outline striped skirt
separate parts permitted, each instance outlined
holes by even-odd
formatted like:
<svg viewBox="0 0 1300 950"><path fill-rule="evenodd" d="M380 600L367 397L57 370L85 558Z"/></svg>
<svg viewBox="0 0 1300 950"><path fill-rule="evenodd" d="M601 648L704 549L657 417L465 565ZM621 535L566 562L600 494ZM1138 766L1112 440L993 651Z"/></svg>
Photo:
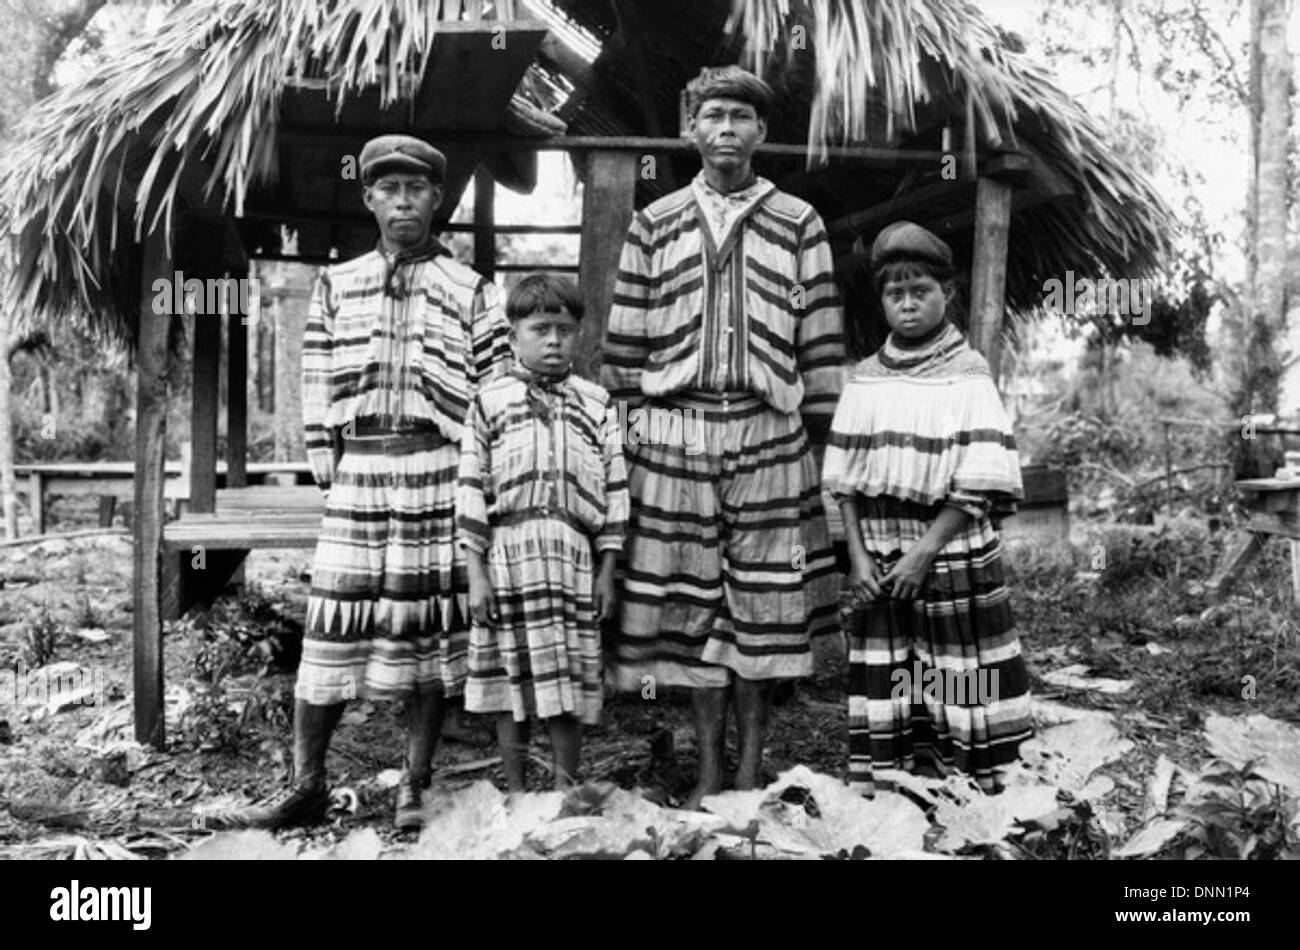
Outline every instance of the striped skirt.
<svg viewBox="0 0 1300 950"><path fill-rule="evenodd" d="M589 726L598 723L602 706L602 665L600 632L594 617L592 542L585 533L565 519L530 512L512 523L494 525L487 561L500 619L493 627L473 624L469 645L469 672L465 690L466 710L481 713L510 713L516 721L570 714Z"/></svg>
<svg viewBox="0 0 1300 950"><path fill-rule="evenodd" d="M849 637L849 783L865 793L872 791L872 769L929 767L941 773L953 768L972 777L986 791L996 788L995 769L1017 759L1019 744L1032 735L1028 675L1009 605L998 535L986 517L972 521L945 546L933 565L921 596L911 601L892 600L886 595L859 610L846 610L845 624ZM885 573L926 533L937 509L886 497L859 499L864 544Z"/></svg>
<svg viewBox="0 0 1300 950"><path fill-rule="evenodd" d="M627 445L631 509L619 628L609 643L611 680L622 691L642 691L647 684L698 687L728 686L733 676L754 680L801 677L812 673L810 636L835 631L839 580L826 524L815 463L799 415L777 413L756 396L678 395L659 408L691 411L685 430L695 437Z"/></svg>
<svg viewBox="0 0 1300 950"><path fill-rule="evenodd" d="M454 498L459 462L459 447L435 435L420 443L393 444L375 440L350 440L336 470L314 557L302 656L295 692L297 698L320 706L355 698L394 698L441 689L447 696L462 693L468 664L467 577L463 556L454 545Z"/></svg>

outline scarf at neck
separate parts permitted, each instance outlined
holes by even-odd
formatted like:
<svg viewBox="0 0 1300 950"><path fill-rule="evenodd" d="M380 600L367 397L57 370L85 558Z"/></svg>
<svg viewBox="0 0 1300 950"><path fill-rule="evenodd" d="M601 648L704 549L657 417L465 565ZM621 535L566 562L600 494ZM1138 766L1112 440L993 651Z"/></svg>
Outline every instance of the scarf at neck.
<svg viewBox="0 0 1300 950"><path fill-rule="evenodd" d="M401 271L402 266L436 258L440 256L450 256L450 252L432 235L428 235L425 239L415 246L390 253L383 246L381 242L376 245L376 249L385 260L385 269L384 290L386 295L398 299L403 299L409 294L409 286Z"/></svg>
<svg viewBox="0 0 1300 950"><path fill-rule="evenodd" d="M570 375L571 369L559 374L546 374L533 371L516 360L510 371L512 375L524 382L526 386L528 404L534 415L545 424L550 424L552 416L550 398L554 393L563 393L563 385Z"/></svg>
<svg viewBox="0 0 1300 950"><path fill-rule="evenodd" d="M702 170L692 181L692 190L700 207L704 212L705 223L713 237L716 247L722 247L738 222L742 219L775 187L769 180L755 175L744 187L730 192L720 192L710 185Z"/></svg>

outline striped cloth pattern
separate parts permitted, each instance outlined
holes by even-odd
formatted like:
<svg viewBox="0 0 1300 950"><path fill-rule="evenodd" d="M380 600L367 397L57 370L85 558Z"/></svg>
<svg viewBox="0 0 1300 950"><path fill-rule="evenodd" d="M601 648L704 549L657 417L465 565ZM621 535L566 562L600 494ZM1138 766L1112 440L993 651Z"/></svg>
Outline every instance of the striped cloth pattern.
<svg viewBox="0 0 1300 950"><path fill-rule="evenodd" d="M460 545L485 554L501 619L491 627L474 623L470 638L466 709L482 713L511 713L516 721L570 714L586 724L597 724L603 702L601 641L593 604L594 552L619 551L623 545L629 506L627 480L615 414L603 388L572 375L548 390L551 423L543 422L530 406L527 383L513 375L489 383L477 395L464 429L457 500Z"/></svg>
<svg viewBox="0 0 1300 950"><path fill-rule="evenodd" d="M892 333L879 352L861 363L849 379L835 414L824 459L823 480L833 498L886 495L927 505L950 501L976 515L989 511L1002 517L1014 513L1014 501L1024 496L1016 443L985 358L970 347L957 327L947 323L933 341L915 351L900 345Z"/></svg>
<svg viewBox="0 0 1300 950"><path fill-rule="evenodd" d="M433 448L389 455L343 452L328 499L314 558L302 656L295 692L297 698L321 706L355 698L393 698L441 688L447 696L463 692L468 657L467 576L463 557L454 544L454 500L459 461L458 446L447 441Z"/></svg>
<svg viewBox="0 0 1300 950"><path fill-rule="evenodd" d="M911 602L882 598L849 615L849 781L863 793L871 793L873 769L954 768L972 777L987 792L996 788L995 769L1017 759L1019 743L1032 736L1028 675L1009 604L998 536L987 517L974 519L947 544L933 565L921 597ZM861 529L870 552L885 573L926 533L936 509L884 496L861 500ZM929 670L948 671L963 675L964 682L926 694L923 688Z"/></svg>
<svg viewBox="0 0 1300 950"><path fill-rule="evenodd" d="M390 267L383 254L375 250L352 260L323 268L314 288L303 340L302 406L307 454L317 483L329 488L340 437L336 430L357 419L390 417L386 424L398 428L432 423L452 442L459 442L462 424L473 390L510 365L509 329L498 288L444 252L398 266L396 285L402 288L400 297L384 293ZM391 387L392 367L400 367L401 391L394 394Z"/></svg>
<svg viewBox="0 0 1300 950"><path fill-rule="evenodd" d="M842 306L833 277L831 248L821 219L808 203L771 188L729 230L722 247L716 245L691 185L653 202L634 216L624 245L605 339L602 381L613 397L635 407L646 399L688 391L750 391L781 413L802 412L814 438L823 433L843 384L844 343Z"/></svg>
<svg viewBox="0 0 1300 950"><path fill-rule="evenodd" d="M873 768L955 767L989 790L997 784L993 769L1017 757L1019 743L1032 734L1027 673L1010 609L994 518L1012 511L1022 493L1019 463L1009 423L985 361L949 323L932 340L914 346L891 335L879 352L859 365L845 389L833 421L824 461L823 484L837 501L856 497L864 546L885 574L922 538L945 504L964 510L971 520L939 552L919 598L901 602L886 595L847 615L845 622L849 638L850 781L869 792ZM990 704L952 690L926 693L916 676L918 660L922 681L932 670L963 675L963 685L982 683L991 692L996 674L996 696ZM904 689L894 677L901 670L909 676Z"/></svg>
<svg viewBox="0 0 1300 950"><path fill-rule="evenodd" d="M704 436L695 446L657 442L628 447L632 508L620 622L610 641L612 683L621 691L641 690L648 675L659 685L699 687L726 686L734 674L750 681L807 676L813 671L809 636L836 630L836 599L839 586L812 455L799 416L776 412L753 394L722 395L682 394L661 408L694 412Z"/></svg>

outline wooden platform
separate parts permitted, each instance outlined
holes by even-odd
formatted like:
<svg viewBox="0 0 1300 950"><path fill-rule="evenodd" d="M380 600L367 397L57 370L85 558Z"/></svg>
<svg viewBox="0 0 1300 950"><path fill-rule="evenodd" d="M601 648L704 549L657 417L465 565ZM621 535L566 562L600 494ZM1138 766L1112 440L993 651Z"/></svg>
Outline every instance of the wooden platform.
<svg viewBox="0 0 1300 950"><path fill-rule="evenodd" d="M189 513L164 525L162 543L162 618L177 619L195 605L209 605L220 594L252 548L314 548L324 510L323 493L314 485L296 486L257 486L216 491L216 510L211 513Z"/></svg>
<svg viewBox="0 0 1300 950"><path fill-rule="evenodd" d="M1236 483L1243 494L1250 516L1243 530L1234 533L1226 548L1225 553L1208 584L1209 591L1215 596L1222 596L1237 577L1258 555L1271 536L1289 539L1291 548L1293 593L1300 602L1300 478L1275 478L1243 479Z"/></svg>
<svg viewBox="0 0 1300 950"><path fill-rule="evenodd" d="M27 492L35 533L44 534L48 498L62 496L98 496L101 500L101 527L109 527L118 500L132 500L134 492L135 462L74 462L70 463L31 463L15 465L15 478L27 482ZM250 484L263 483L281 475L290 477L300 484L311 485L312 478L308 462L247 463L245 476ZM165 464L164 499L183 502L190 497L190 484L183 462L173 461ZM216 484L223 487L226 477L226 462L220 461L216 468Z"/></svg>

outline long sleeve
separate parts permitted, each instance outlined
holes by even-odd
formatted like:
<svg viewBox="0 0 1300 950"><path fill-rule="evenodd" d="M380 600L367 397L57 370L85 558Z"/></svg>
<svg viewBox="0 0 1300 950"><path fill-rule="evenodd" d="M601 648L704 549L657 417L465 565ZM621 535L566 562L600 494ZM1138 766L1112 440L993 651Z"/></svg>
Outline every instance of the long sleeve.
<svg viewBox="0 0 1300 950"><path fill-rule="evenodd" d="M505 372L512 358L509 342L509 326L500 290L492 283L484 281L474 296L471 318L471 339L472 355L469 368L471 375L471 387L478 388Z"/></svg>
<svg viewBox="0 0 1300 950"><path fill-rule="evenodd" d="M603 456L605 480L606 513L604 523L595 539L595 549L597 553L608 550L621 551L624 545L628 519L630 514L630 494L620 435L617 407L611 404L607 408L605 423L602 430Z"/></svg>
<svg viewBox="0 0 1300 950"><path fill-rule="evenodd" d="M456 522L458 543L463 547L481 553L487 552L491 541L486 480L491 474L490 445L480 397L473 397L463 430L456 497Z"/></svg>
<svg viewBox="0 0 1300 950"><path fill-rule="evenodd" d="M316 282L311 299L308 318L303 338L301 399L305 446L314 479L322 489L328 491L333 482L335 461L335 433L326 422L333 397L333 332L335 312L328 269L323 269Z"/></svg>
<svg viewBox="0 0 1300 950"><path fill-rule="evenodd" d="M600 381L615 402L624 401L629 410L644 402L641 377L649 351L647 336L647 314L651 303L652 283L648 236L643 217L639 212L632 220L621 254L614 293L606 329Z"/></svg>
<svg viewBox="0 0 1300 950"><path fill-rule="evenodd" d="M846 377L843 307L833 273L833 257L826 231L820 217L813 213L806 222L798 256L798 275L803 297L796 333L798 369L803 381L804 395L801 411L810 438L818 443L824 440Z"/></svg>

